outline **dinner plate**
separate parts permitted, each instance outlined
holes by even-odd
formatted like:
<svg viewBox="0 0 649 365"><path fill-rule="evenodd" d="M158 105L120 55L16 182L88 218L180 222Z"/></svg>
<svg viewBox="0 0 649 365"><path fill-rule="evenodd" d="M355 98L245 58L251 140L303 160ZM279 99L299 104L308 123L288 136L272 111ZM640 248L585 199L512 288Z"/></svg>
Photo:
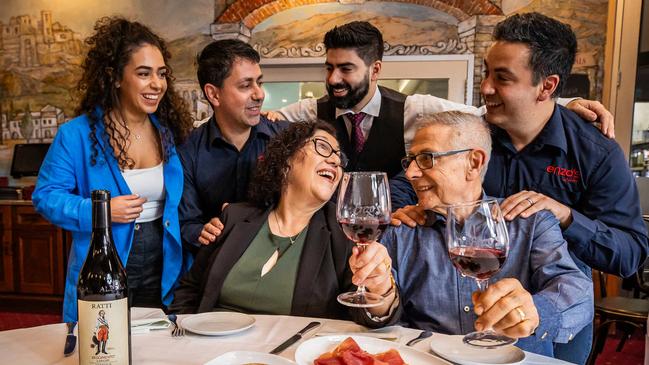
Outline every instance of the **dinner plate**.
<svg viewBox="0 0 649 365"><path fill-rule="evenodd" d="M372 354L380 353L393 349L398 350L403 360L409 365L451 365L446 361L434 356L397 343L391 342L370 337L358 336L335 335L312 338L302 343L297 349L295 355L295 359L298 365L312 365L317 358L324 353L332 350L348 337L352 337L363 350Z"/></svg>
<svg viewBox="0 0 649 365"><path fill-rule="evenodd" d="M506 346L489 349L483 349L468 345L462 342L463 335L454 335L454 336L438 334L433 334L431 341L431 348L433 352L446 359L462 365L509 365L520 364L525 358L525 354L522 350L515 346Z"/></svg>
<svg viewBox="0 0 649 365"><path fill-rule="evenodd" d="M234 312L209 312L189 316L191 317L184 318L180 324L183 328L196 334L216 336L233 334L247 329L254 325L255 320L254 317L245 314Z"/></svg>
<svg viewBox="0 0 649 365"><path fill-rule="evenodd" d="M247 351L233 351L224 354L204 364L205 365L243 365L257 363L267 365L295 365L295 363L279 356L266 353Z"/></svg>

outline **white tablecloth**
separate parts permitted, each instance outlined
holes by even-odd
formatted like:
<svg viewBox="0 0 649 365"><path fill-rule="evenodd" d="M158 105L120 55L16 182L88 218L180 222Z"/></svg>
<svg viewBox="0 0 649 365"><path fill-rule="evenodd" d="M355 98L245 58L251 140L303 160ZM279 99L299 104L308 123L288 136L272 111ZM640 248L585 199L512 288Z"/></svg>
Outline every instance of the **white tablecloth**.
<svg viewBox="0 0 649 365"><path fill-rule="evenodd" d="M358 331L361 327L352 322L287 316L254 315L256 322L252 328L238 334L212 337L197 335L188 332L184 337L171 337L170 330L159 330L146 333L132 335L132 355L134 364L202 364L226 352L237 350L268 352L314 320L324 323L318 332L349 332ZM63 357L63 350L66 334L66 325L62 323L0 332L0 364L65 364L69 365L78 364L78 350L70 357ZM545 364L569 364L562 361L527 352L524 364L536 365ZM400 338L398 342L403 344L418 335L420 331L399 327ZM279 355L294 361L295 349L300 345L299 341ZM430 352L430 338L418 343L413 347L422 351ZM178 316L182 327L183 316ZM312 331L307 338L314 335ZM439 333L432 336L441 336Z"/></svg>

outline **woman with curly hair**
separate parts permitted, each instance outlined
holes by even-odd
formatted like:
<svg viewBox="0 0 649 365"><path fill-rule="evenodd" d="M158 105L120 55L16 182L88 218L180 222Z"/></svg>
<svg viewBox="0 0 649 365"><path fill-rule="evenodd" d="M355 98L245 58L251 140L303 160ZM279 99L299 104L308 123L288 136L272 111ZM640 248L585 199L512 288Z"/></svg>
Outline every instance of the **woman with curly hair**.
<svg viewBox="0 0 649 365"><path fill-rule="evenodd" d="M204 312L221 309L253 313L276 314L346 319L351 317L356 322L372 327L379 327L398 319L399 308L396 289L389 270L391 261L384 246L374 241L360 254L346 237L336 219L335 205L329 202L341 179L346 160L335 137L335 130L326 122L298 122L291 125L269 142L265 156L259 163L249 192L250 203L229 204L222 213L224 228L216 243L201 248L191 269L181 281L169 310L173 312L186 313ZM353 283L366 285L369 291L386 297L386 305L366 310L362 308L350 309L336 302L337 295L353 289Z"/></svg>
<svg viewBox="0 0 649 365"><path fill-rule="evenodd" d="M33 199L36 210L53 223L73 233L73 242L69 257L66 281L63 321L72 321L77 319L76 288L79 272L88 251L91 231L91 190L102 189L111 191L111 214L113 236L118 253L127 270L130 306L163 307L171 302L174 288L181 274L188 268L190 257L184 254L181 244L177 210L183 187L182 168L174 146L183 141L191 126L191 118L182 100L173 89L173 80L168 62L170 55L164 41L144 25L120 17L98 19L94 34L86 40L89 50L82 67L83 71L77 88L82 97L77 110L79 116L61 126L41 167Z"/></svg>

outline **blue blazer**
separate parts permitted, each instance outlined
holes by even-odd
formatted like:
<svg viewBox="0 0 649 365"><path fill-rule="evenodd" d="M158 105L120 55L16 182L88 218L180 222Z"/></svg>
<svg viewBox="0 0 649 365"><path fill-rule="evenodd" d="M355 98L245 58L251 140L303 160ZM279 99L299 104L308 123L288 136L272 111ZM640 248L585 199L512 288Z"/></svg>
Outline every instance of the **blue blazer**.
<svg viewBox="0 0 649 365"><path fill-rule="evenodd" d="M80 270L88 253L92 227L91 190L102 189L110 191L112 197L132 194L121 173L117 160L114 156L113 150L103 136L105 129L103 122L98 122L95 133L98 141L97 148L96 165L91 165L92 148L90 122L88 115L83 115L61 125L41 167L32 200L36 210L52 223L72 232L73 241L68 261L63 312L63 321L72 321L77 319L77 294L76 289ZM162 220L164 225L163 240L163 262L161 287L163 304L169 305L173 298L173 291L181 276L191 265L191 255L183 253L178 217L178 207L183 189L183 171L176 151L173 147L164 166L165 204ZM115 245L122 263L126 265L131 247L135 223L130 223L112 223L112 231ZM150 119L159 130L163 128L154 116L150 114ZM98 109L99 120L103 121L103 113Z"/></svg>

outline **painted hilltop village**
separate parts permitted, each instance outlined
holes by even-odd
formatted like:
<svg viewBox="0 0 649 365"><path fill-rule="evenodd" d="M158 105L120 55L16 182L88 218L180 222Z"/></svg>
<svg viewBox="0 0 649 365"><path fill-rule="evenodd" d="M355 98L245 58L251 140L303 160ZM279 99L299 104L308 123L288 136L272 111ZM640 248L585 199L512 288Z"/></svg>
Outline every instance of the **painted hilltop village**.
<svg viewBox="0 0 649 365"><path fill-rule="evenodd" d="M74 117L75 97L74 90L81 71L81 65L85 52L84 37L67 26L53 19L50 10L42 10L39 17L27 15L19 15L11 17L7 24L0 18L0 145L12 145L16 143L31 143L52 142L59 126ZM204 119L210 111L197 84L192 81L181 80L177 81L177 88L192 110L196 119Z"/></svg>

